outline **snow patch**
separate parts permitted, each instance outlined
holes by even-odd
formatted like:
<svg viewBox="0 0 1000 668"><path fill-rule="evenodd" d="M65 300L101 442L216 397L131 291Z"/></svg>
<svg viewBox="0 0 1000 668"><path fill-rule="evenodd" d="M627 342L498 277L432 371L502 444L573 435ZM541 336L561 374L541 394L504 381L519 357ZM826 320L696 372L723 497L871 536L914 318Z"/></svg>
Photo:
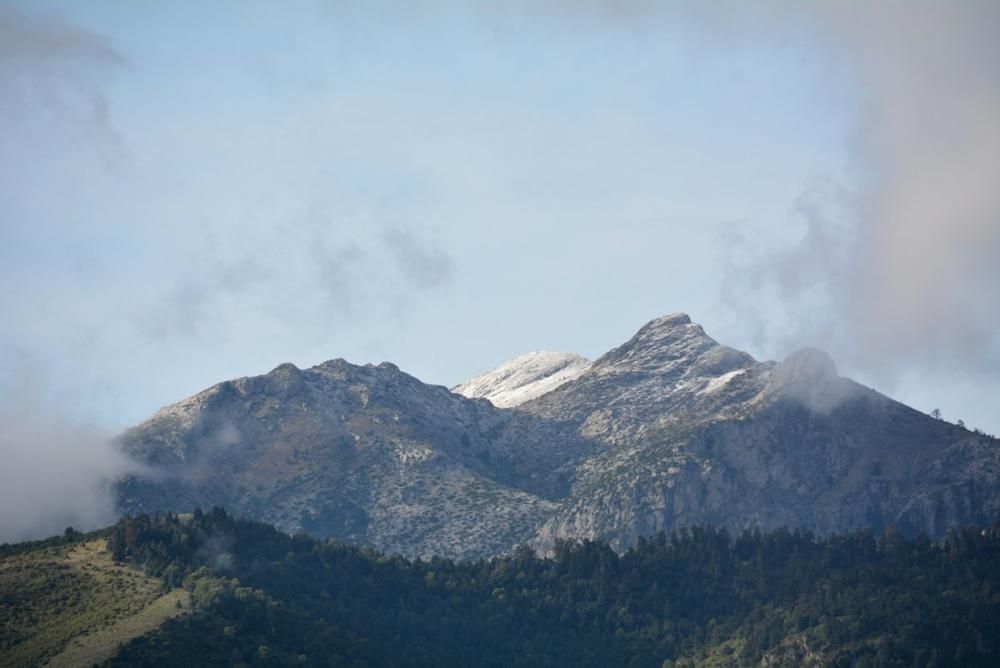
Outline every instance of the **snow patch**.
<svg viewBox="0 0 1000 668"><path fill-rule="evenodd" d="M733 378L746 372L748 369L736 369L738 370L731 371L720 376L710 379L707 383L697 394L699 395L710 394L715 392L726 386Z"/></svg>
<svg viewBox="0 0 1000 668"><path fill-rule="evenodd" d="M485 398L498 407L513 407L539 397L577 378L589 369L592 362L578 355L570 353L535 351L515 358L494 369L452 388L452 392L471 398Z"/></svg>

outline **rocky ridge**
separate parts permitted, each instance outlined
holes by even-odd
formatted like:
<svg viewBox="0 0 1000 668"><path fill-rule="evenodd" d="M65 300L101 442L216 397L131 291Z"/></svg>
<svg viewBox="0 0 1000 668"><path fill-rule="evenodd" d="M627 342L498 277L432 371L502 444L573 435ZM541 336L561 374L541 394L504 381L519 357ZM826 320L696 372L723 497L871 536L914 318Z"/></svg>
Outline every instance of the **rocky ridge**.
<svg viewBox="0 0 1000 668"><path fill-rule="evenodd" d="M551 452L587 450L583 440L569 436L556 424L498 410L486 401L465 399L439 386L428 386L390 364L357 366L335 359L304 371L285 363L266 375L223 382L161 411L119 438L126 453L147 467L147 473L130 475L117 483L120 510L133 514L162 510L183 511L217 505L268 522L288 532L303 531L416 556L472 557L500 552L531 537L533 528L556 508L554 499L566 493L571 470L545 458L544 442L559 444Z"/></svg>
<svg viewBox="0 0 1000 668"><path fill-rule="evenodd" d="M179 511L219 504L290 531L300 530L415 556L480 557L503 553L524 542L547 552L559 538L600 538L623 550L639 536L705 522L733 529L799 526L822 532L894 524L905 532L940 535L951 525L990 522L1000 514L1000 448L997 441L925 415L840 376L828 355L812 348L794 353L780 363L759 362L744 352L720 345L682 313L651 320L630 340L592 362L568 353L530 353L448 391L424 384L390 364L356 366L339 359L302 371L286 363L263 376L227 381L165 409L121 436L123 450L149 468L118 483L119 505L124 512Z"/></svg>

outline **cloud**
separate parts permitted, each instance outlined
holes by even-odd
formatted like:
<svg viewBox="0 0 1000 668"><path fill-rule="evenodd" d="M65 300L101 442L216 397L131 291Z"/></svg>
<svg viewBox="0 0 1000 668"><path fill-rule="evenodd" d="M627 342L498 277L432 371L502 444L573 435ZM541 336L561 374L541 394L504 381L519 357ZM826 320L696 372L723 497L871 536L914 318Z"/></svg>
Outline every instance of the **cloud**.
<svg viewBox="0 0 1000 668"><path fill-rule="evenodd" d="M401 276L414 286L421 289L437 288L447 284L452 279L455 267L453 258L443 249L432 246L415 236L411 230L401 227L390 227L383 231L381 239L394 261Z"/></svg>
<svg viewBox="0 0 1000 668"><path fill-rule="evenodd" d="M81 135L109 165L120 159L122 145L110 121L109 103L100 79L108 71L126 65L124 56L99 35L76 27L56 17L25 13L10 7L0 7L0 108L4 113L4 121L0 126L0 136L14 137L20 140L56 137L74 139Z"/></svg>
<svg viewBox="0 0 1000 668"><path fill-rule="evenodd" d="M77 28L56 17L43 17L24 14L10 7L0 7L0 61L90 60L118 64L124 62L121 54L109 46L104 39L97 35Z"/></svg>
<svg viewBox="0 0 1000 668"><path fill-rule="evenodd" d="M722 303L759 348L785 351L804 345L818 345L828 350L842 348L840 314L848 305L836 302L848 295L833 289L838 277L849 276L857 242L857 231L853 214L854 194L832 180L813 183L795 199L786 222L801 232L792 242L780 243L760 233L760 228L740 222L723 225L720 237L723 254Z"/></svg>
<svg viewBox="0 0 1000 668"><path fill-rule="evenodd" d="M67 417L60 403L42 391L43 382L29 366L23 366L0 391L0 452L4 458L0 470L0 542L13 542L44 537L60 533L69 525L79 529L91 529L106 525L116 518L110 485L115 477L133 468L129 462L112 444L111 435L92 425L82 424Z"/></svg>
<svg viewBox="0 0 1000 668"><path fill-rule="evenodd" d="M702 49L759 43L808 46L825 60L829 75L824 95L855 118L850 177L835 175L811 185L792 203L784 229L769 238L759 220L727 225L721 235L726 259L721 305L758 344L775 352L803 345L823 345L849 368L863 368L890 378L915 368L971 374L1000 372L1000 158L1000 4L990 0L932 1L885 0L875 3L836 0L691 3L654 3L643 0L590 0L579 3L549 3L540 9L521 3L488 13L491 18L514 13L644 31L683 25L674 37L697 42Z"/></svg>
<svg viewBox="0 0 1000 668"><path fill-rule="evenodd" d="M729 278L724 288L724 304L740 317L756 320L759 338L824 344L850 365L890 375L916 367L970 374L995 374L1000 368L1000 125L1000 7L993 2L885 2L875 3L810 3L801 16L825 33L829 46L846 58L862 93L852 160L860 177L853 189L827 188L802 195L789 219L802 233L795 243L764 250L768 242L729 232ZM777 309L765 305L776 297Z"/></svg>
<svg viewBox="0 0 1000 668"><path fill-rule="evenodd" d="M988 363L993 371L1000 369L1000 261L1000 42L1000 5L991 2L921 3L890 2L873 6L869 20L855 21L839 11L830 20L858 60L857 72L868 94L859 129L859 158L871 167L871 185L860 194L857 239L851 271L845 282L844 317L855 324L867 358L894 356L931 363L957 363L969 371Z"/></svg>
<svg viewBox="0 0 1000 668"><path fill-rule="evenodd" d="M311 209L307 215L242 234L229 234L225 243L210 240L189 270L182 273L163 298L144 303L132 320L140 336L161 341L177 335L189 339L220 331L233 313L241 313L241 319L302 335L329 336L330 328L350 317L353 323L373 316L390 315L397 324L404 322L407 309L420 294L447 289L454 277L455 261L450 252L410 226L397 225L373 230L356 220L342 220L327 211Z"/></svg>

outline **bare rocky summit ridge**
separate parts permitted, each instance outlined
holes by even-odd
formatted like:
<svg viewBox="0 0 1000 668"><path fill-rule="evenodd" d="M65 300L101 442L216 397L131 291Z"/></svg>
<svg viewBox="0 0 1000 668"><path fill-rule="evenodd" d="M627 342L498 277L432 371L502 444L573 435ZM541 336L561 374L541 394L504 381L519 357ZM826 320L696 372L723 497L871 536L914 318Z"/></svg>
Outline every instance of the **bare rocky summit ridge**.
<svg viewBox="0 0 1000 668"><path fill-rule="evenodd" d="M287 363L262 376L227 381L163 410L121 436L122 448L147 468L118 482L119 507L125 512L181 511L218 504L293 532L301 530L414 556L481 557L504 553L525 542L545 552L560 538L601 538L623 550L639 536L705 522L730 528L806 527L820 532L894 524L905 532L940 536L949 526L990 522L1000 515L1000 442L932 418L840 376L827 354L811 348L794 353L780 363L755 361L749 354L718 344L683 313L651 320L630 340L592 362L571 354L532 352L454 389L427 385L389 364L356 366L337 359L303 371Z"/></svg>
<svg viewBox="0 0 1000 668"><path fill-rule="evenodd" d="M546 442L558 460L573 461L590 447L555 423L498 410L486 401L465 399L439 386L428 386L390 364L356 366L337 359L303 371L286 363L265 375L226 381L165 409L120 437L124 451L147 467L148 473L126 477L117 484L120 510L133 514L163 510L181 511L217 505L271 523L288 532L305 531L415 556L471 557L499 553L530 538L534 528L554 511L556 500L567 493L573 468L546 459Z"/></svg>
<svg viewBox="0 0 1000 668"><path fill-rule="evenodd" d="M718 344L684 314L651 320L633 339L597 360L588 374L519 408L523 412L574 425L586 438L611 445L579 467L571 492L537 534L534 545L547 550L557 538L603 538L623 550L639 536L705 522L732 528L799 526L823 532L861 527L881 528L891 523L908 532L940 535L950 526L971 522L990 523L1000 512L1000 443L927 416L838 375L832 360L823 352L810 348L793 353L780 363L758 362L745 353ZM962 475L940 475L949 465L962 467Z"/></svg>

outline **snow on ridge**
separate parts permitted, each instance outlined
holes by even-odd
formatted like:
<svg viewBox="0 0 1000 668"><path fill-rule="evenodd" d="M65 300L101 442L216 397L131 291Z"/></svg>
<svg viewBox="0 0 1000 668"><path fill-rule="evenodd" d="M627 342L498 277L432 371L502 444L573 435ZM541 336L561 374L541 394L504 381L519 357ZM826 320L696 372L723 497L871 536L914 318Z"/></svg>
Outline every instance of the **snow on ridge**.
<svg viewBox="0 0 1000 668"><path fill-rule="evenodd" d="M453 392L471 398L485 398L498 407L513 407L539 397L580 376L590 368L592 362L576 354L544 351L535 351L520 356L453 388Z"/></svg>
<svg viewBox="0 0 1000 668"><path fill-rule="evenodd" d="M733 378L746 372L749 369L743 368L731 371L710 379L702 389L697 392L697 395L711 394L719 390L729 383Z"/></svg>

